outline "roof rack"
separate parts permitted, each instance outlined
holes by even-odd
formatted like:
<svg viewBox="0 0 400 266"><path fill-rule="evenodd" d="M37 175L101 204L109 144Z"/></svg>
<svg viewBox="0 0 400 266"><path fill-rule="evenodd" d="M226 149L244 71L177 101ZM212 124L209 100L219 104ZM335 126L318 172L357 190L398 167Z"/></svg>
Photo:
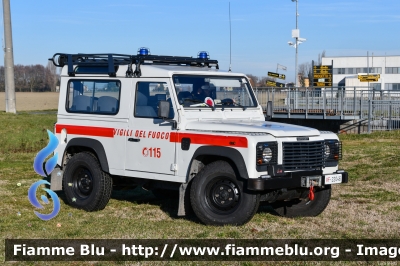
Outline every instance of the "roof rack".
<svg viewBox="0 0 400 266"><path fill-rule="evenodd" d="M76 67L74 70L74 65L78 67L99 68L99 70L95 73L103 74L107 74L111 77L115 77L119 65L128 65L128 69L126 73L127 77L141 77L141 71L140 66L143 64L168 65L197 66L195 67L208 67L210 68L214 66L219 70L218 61L209 59L208 56L202 56L198 58L189 57L167 56L144 54L133 55L119 54L74 54L56 53L48 60L52 61L55 66L61 67L68 65L68 76L74 76L76 72ZM136 65L135 69L133 72L132 65Z"/></svg>

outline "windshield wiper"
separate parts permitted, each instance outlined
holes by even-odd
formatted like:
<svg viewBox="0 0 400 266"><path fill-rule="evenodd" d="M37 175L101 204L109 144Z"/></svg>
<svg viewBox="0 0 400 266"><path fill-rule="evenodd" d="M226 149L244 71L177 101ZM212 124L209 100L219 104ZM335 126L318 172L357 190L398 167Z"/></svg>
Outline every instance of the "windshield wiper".
<svg viewBox="0 0 400 266"><path fill-rule="evenodd" d="M235 106L242 107L244 111L247 107L248 106L243 106L239 103L235 101L236 100L230 98L226 98L226 99L221 100L221 104L223 105L223 108L228 107L229 109L229 106Z"/></svg>
<svg viewBox="0 0 400 266"><path fill-rule="evenodd" d="M204 102L198 99L187 98L183 98L182 101L184 102L189 101L187 102L198 103L202 103Z"/></svg>

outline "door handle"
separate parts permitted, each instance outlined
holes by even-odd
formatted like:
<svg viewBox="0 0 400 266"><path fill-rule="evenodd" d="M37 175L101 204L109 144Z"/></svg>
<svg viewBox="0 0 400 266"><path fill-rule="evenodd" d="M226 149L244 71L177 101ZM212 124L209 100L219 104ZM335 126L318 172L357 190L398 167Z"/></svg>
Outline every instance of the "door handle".
<svg viewBox="0 0 400 266"><path fill-rule="evenodd" d="M128 141L133 142L140 142L140 139L130 138L128 138Z"/></svg>

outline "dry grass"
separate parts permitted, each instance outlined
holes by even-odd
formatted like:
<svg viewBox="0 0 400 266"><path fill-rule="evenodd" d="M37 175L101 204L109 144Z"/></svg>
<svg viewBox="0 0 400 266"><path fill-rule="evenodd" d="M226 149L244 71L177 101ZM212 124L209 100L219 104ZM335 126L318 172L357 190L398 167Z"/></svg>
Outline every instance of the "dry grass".
<svg viewBox="0 0 400 266"><path fill-rule="evenodd" d="M53 110L58 108L59 93L51 92L16 92L16 104L17 112L23 111L40 110ZM5 93L0 91L0 111L5 111Z"/></svg>

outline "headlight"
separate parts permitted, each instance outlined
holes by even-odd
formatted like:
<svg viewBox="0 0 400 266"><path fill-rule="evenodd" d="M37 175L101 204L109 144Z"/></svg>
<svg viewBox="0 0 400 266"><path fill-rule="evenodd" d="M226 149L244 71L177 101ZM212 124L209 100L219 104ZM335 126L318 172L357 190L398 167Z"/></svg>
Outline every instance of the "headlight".
<svg viewBox="0 0 400 266"><path fill-rule="evenodd" d="M272 150L268 147L264 148L264 149L262 153L262 157L264 162L267 163L271 161L273 155Z"/></svg>
<svg viewBox="0 0 400 266"><path fill-rule="evenodd" d="M331 152L330 148L328 144L325 144L325 151L324 152L325 160L329 158Z"/></svg>
<svg viewBox="0 0 400 266"><path fill-rule="evenodd" d="M260 166L263 165L269 165L276 164L277 162L277 142L258 142L256 146L256 164Z"/></svg>
<svg viewBox="0 0 400 266"><path fill-rule="evenodd" d="M336 166L338 165L338 161L341 160L342 156L342 146L340 141L333 139L327 139L329 140L325 140L324 151L325 167L329 167Z"/></svg>

